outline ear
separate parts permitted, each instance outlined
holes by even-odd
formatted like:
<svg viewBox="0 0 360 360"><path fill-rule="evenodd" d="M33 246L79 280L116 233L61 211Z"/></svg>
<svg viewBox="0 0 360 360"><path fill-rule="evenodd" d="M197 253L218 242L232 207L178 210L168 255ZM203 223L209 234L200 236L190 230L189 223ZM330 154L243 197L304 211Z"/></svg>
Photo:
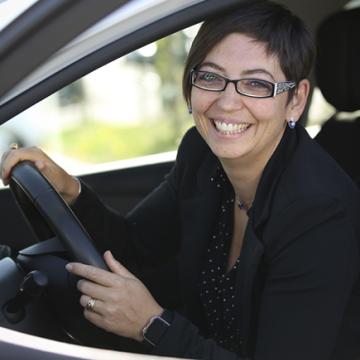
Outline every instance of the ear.
<svg viewBox="0 0 360 360"><path fill-rule="evenodd" d="M309 95L310 89L310 83L308 79L303 79L298 84L294 94L287 107L287 119L293 118L297 121L299 119L303 112Z"/></svg>

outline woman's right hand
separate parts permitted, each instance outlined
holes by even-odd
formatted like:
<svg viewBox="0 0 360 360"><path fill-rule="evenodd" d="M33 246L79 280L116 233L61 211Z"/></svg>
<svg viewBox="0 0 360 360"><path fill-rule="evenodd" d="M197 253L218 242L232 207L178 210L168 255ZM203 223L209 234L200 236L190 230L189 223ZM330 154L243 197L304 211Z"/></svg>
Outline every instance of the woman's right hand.
<svg viewBox="0 0 360 360"><path fill-rule="evenodd" d="M18 163L25 160L31 161L42 174L47 178L68 204L70 204L74 202L79 194L80 186L79 180L69 174L57 164L40 149L35 147L30 147L26 148L11 148L2 155L0 170L1 170L1 178L5 186L8 185L12 168Z"/></svg>

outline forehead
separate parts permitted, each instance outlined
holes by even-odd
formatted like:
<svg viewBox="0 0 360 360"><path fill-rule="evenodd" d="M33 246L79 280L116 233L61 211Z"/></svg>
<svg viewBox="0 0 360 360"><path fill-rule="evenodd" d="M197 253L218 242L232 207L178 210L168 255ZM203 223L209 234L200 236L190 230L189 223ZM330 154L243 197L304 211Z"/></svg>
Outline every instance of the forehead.
<svg viewBox="0 0 360 360"><path fill-rule="evenodd" d="M233 33L228 35L212 48L205 57L203 63L214 63L228 76L239 76L247 72L257 69L262 69L272 74L275 79L284 78L280 65L278 57L276 55L268 54L266 46L264 43L255 40L247 35L239 33Z"/></svg>

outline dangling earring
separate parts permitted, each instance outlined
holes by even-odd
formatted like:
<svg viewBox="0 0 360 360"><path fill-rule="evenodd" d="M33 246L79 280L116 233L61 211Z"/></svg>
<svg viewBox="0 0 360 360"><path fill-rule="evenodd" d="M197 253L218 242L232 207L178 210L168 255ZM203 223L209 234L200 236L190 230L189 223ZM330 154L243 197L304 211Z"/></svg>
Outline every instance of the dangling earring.
<svg viewBox="0 0 360 360"><path fill-rule="evenodd" d="M296 122L294 118L295 117L291 117L289 121L288 120L288 125L290 129L294 129L296 126Z"/></svg>

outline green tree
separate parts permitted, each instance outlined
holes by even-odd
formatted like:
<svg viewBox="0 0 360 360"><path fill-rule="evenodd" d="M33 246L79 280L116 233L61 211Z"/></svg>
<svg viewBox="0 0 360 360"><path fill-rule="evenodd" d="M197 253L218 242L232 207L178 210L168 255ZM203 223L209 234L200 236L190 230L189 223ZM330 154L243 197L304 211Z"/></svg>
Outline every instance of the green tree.
<svg viewBox="0 0 360 360"><path fill-rule="evenodd" d="M162 101L165 115L171 123L171 126L173 130L173 138L178 139L181 135L185 126L184 122L186 122L184 114L186 109L182 95L182 89L181 85L183 69L186 57L186 46L187 38L184 32L179 32L162 39L157 42L157 51L154 57L154 66L161 80L161 89L160 94Z"/></svg>

